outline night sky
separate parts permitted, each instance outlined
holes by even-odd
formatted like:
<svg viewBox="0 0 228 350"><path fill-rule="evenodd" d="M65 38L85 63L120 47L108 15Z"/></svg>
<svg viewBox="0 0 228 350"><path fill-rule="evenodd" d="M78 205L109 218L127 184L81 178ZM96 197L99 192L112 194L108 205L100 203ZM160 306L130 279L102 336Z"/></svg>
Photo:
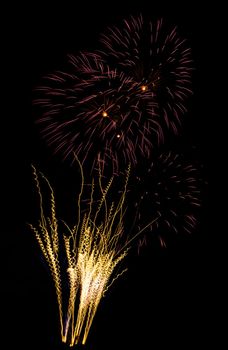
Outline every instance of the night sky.
<svg viewBox="0 0 228 350"><path fill-rule="evenodd" d="M152 239L138 252L134 246L125 262L129 270L110 289L98 308L86 345L90 350L115 349L121 350L128 349L203 349L216 340L217 346L220 338L218 334L215 338L217 321L217 305L212 290L218 279L213 268L219 240L209 229L211 225L209 218L210 200L209 164L214 158L210 151L210 131L214 112L208 102L212 96L208 74L211 65L210 44L212 9L205 10L190 2L179 5L166 5L162 2L140 1L138 5L128 5L123 2L111 2L101 5L100 1L92 4L81 2L79 6L66 2L61 6L49 6L35 2L27 14L20 8L21 15L14 9L14 15L9 15L8 28L14 27L9 49L10 77L6 103L7 109L1 131L3 143L2 152L2 199L1 220L3 263L3 278L4 328L2 338L8 342L4 349L17 348L51 350L61 349L58 329L57 308L54 288L48 271L32 233L28 228L27 223L37 223L38 209L31 168L32 163L47 176L56 192L61 217L70 215L66 209L67 203L72 206L77 188L77 169L62 161L60 156L54 154L41 137L38 129L34 122L34 111L32 107L32 91L43 75L63 66L67 54L75 53L79 50L95 48L99 33L109 25L117 22L131 14L145 13L153 18L164 17L178 26L180 32L187 38L192 49L195 69L193 76L193 95L189 109L183 124L183 131L176 141L181 150L190 144L196 156L203 166L202 175L208 185L204 186L202 197L203 202L197 227L191 235L172 235L166 248L161 248L158 240ZM212 348L221 349L220 345Z"/></svg>

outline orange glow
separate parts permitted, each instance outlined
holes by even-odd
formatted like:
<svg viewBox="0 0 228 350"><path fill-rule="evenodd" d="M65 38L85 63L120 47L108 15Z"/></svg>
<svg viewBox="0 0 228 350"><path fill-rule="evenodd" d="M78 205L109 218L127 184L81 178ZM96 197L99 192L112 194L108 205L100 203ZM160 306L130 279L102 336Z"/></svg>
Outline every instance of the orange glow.
<svg viewBox="0 0 228 350"><path fill-rule="evenodd" d="M144 91L142 92L147 91L148 87L147 85L142 85L141 87L141 91Z"/></svg>
<svg viewBox="0 0 228 350"><path fill-rule="evenodd" d="M120 138L120 134L117 134L117 138Z"/></svg>
<svg viewBox="0 0 228 350"><path fill-rule="evenodd" d="M102 114L103 117L108 117L108 113L105 111L103 111Z"/></svg>

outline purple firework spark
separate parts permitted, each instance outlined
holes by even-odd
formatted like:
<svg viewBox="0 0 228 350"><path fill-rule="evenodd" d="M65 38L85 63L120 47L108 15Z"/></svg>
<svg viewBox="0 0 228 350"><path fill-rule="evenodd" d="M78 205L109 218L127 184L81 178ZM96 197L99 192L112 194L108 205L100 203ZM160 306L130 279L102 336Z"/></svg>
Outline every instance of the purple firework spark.
<svg viewBox="0 0 228 350"><path fill-rule="evenodd" d="M101 36L102 49L99 52L107 61L110 66L116 68L130 78L139 88L135 96L138 98L140 105L148 120L156 120L162 129L167 128L171 129L176 134L181 123L181 117L186 111L185 101L192 94L191 83L192 62L191 51L188 47L185 39L180 38L177 31L177 27L171 28L167 28L162 19L155 22L147 21L141 15L137 17L131 16L129 20L124 20L122 26L109 28L106 33Z"/></svg>
<svg viewBox="0 0 228 350"><path fill-rule="evenodd" d="M184 159L184 157L173 152L164 152L147 165L146 172L144 166L137 167L135 171L136 176L132 185L133 189L137 187L137 193L131 191L128 203L134 203L134 208L130 209L138 214L135 215L135 223L139 227L144 227L147 222L149 217L160 217L150 228L152 232L154 231L158 236L162 245L165 245L166 239L171 232L176 233L184 232L191 233L195 228L197 223L198 211L201 205L202 183L199 166L195 166Z"/></svg>

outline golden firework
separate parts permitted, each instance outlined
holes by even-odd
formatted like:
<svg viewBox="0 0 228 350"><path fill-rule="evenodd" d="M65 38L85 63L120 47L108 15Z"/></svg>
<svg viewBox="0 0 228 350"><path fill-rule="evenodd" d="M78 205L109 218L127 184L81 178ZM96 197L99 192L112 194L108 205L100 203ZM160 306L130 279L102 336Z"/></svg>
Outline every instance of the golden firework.
<svg viewBox="0 0 228 350"><path fill-rule="evenodd" d="M109 203L110 191L113 181L113 176L105 187L102 184L102 176L100 171L97 183L93 180L91 186L90 198L88 207L86 212L82 215L81 205L84 187L84 179L82 165L79 163L81 174L81 189L78 198L78 214L77 223L72 229L64 222L67 233L60 236L59 231L58 221L56 217L56 212L54 192L47 178L42 174L38 174L34 166L33 168L34 176L39 195L40 205L40 219L37 227L30 225L35 234L41 250L49 266L55 287L57 298L62 341L72 346L80 343L85 344L91 326L100 301L109 287L118 277L124 273L125 269L117 273L116 268L125 257L129 248L129 244L142 230L137 235L130 239L123 239L123 220L125 209L125 200L130 170L129 166L127 170L123 188L116 203L113 202ZM50 211L48 216L44 213L43 195L42 197L40 182L40 176L46 183L50 192ZM67 277L68 283L68 292L63 299L62 284L62 276L64 273ZM67 264L62 262L59 253L61 249L61 258L64 252L66 258ZM98 188L100 195L98 201L94 199L95 192Z"/></svg>

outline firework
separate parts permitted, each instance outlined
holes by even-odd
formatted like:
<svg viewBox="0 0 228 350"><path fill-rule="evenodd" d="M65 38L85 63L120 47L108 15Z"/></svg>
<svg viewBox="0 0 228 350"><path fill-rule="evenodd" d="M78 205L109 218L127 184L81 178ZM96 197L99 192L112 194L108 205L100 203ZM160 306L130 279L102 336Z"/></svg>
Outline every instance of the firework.
<svg viewBox="0 0 228 350"><path fill-rule="evenodd" d="M175 134L178 132L182 116L186 111L186 100L192 94L191 83L192 64L191 51L187 45L186 40L180 37L178 33L177 27L170 27L166 25L162 19L153 22L146 20L141 15L137 17L130 16L129 20L124 20L122 24L118 27L114 26L109 28L101 37L102 48L98 51L111 67L114 67L130 78L134 85L135 93L139 108L143 114L142 119L146 120L154 126L157 125L157 134L162 142L163 134L160 130L171 129ZM151 133L153 138L153 128L151 128Z"/></svg>
<svg viewBox="0 0 228 350"><path fill-rule="evenodd" d="M36 96L33 102L41 108L38 113L37 121L41 127L43 136L56 152L61 152L64 159L75 160L74 153L78 156L82 164L86 160L91 162L91 169L98 159L106 166L112 165L112 173L118 173L119 169L124 168L129 164L136 165L140 158L150 158L153 148L164 141L165 129L171 129L177 134L181 117L186 110L185 101L191 93L191 63L190 50L186 45L185 40L178 37L177 28L168 31L161 20L154 23L144 21L140 16L126 21L120 29L116 27L108 29L106 34L100 37L104 48L93 53L82 52L77 55L71 55L64 71L58 71L45 77L42 86L36 89Z"/></svg>
<svg viewBox="0 0 228 350"><path fill-rule="evenodd" d="M133 237L129 238L123 238L123 219L125 211L124 204L129 176L129 167L125 179L124 188L115 204L107 200L113 178L103 187L101 179L101 172L97 184L93 181L91 185L90 201L86 212L82 215L84 180L81 164L82 184L78 200L78 211L77 224L71 228L65 222L63 228L66 233L61 236L59 232L60 223L56 216L54 192L47 178L43 174L38 175L35 168L33 169L40 200L40 218L38 227L30 226L34 233L51 272L55 287L57 297L62 341L72 346L79 344L85 344L88 334L101 299L110 286L125 270L116 272L116 268L125 257L129 248L129 244L140 234L142 230ZM46 184L50 193L50 202L49 215L46 211L48 207L44 202L40 185L40 175ZM63 280L68 282L68 291L66 294L66 285L63 289ZM100 200L96 200L97 191L100 193Z"/></svg>
<svg viewBox="0 0 228 350"><path fill-rule="evenodd" d="M161 138L162 132L157 121L143 118L143 114L135 95L135 91L140 87L131 79L115 69L112 70L98 54L82 53L77 56L70 56L68 73L64 72L57 72L46 77L42 87L37 88L37 95L34 103L41 107L41 115L37 120L41 127L43 137L47 140L49 145L54 146L56 151L63 154L64 159L68 158L74 161L76 153L82 164L86 159L92 163L91 169L97 161L104 164L111 164L113 173L118 173L119 169L129 163L136 164L138 155L149 158L152 146L151 132L156 135L157 141Z"/></svg>
<svg viewBox="0 0 228 350"><path fill-rule="evenodd" d="M202 181L199 170L199 166L195 166L185 159L182 155L171 152L165 152L153 158L155 159L151 162L140 166L136 169L135 174L134 183L130 186L137 187L137 193L133 191L130 192L129 203L134 203L133 211L136 212L134 225L141 227L149 217L159 215L160 219L155 222L151 225L150 230L158 235L161 245L165 246L168 237L170 233L190 233L196 228L197 220L199 213L199 209L201 205ZM140 245L146 242L148 234L142 238Z"/></svg>

